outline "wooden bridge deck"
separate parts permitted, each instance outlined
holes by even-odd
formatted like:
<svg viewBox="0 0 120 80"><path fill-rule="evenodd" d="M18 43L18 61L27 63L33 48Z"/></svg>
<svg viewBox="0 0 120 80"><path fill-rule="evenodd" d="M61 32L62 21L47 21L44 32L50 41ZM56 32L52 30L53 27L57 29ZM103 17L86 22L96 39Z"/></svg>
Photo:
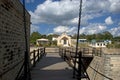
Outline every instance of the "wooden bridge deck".
<svg viewBox="0 0 120 80"><path fill-rule="evenodd" d="M75 80L77 79L73 79L72 76L72 68L68 66L68 64L64 61L62 60L64 59L61 59L58 53L47 53L47 55L42 58L36 65L32 70L31 73L32 80Z"/></svg>

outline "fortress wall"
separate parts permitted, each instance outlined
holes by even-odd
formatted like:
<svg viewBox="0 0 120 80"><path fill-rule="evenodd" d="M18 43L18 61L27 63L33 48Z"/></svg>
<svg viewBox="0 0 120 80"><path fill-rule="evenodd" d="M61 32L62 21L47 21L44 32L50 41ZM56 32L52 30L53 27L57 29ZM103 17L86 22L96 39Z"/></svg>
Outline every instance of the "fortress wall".
<svg viewBox="0 0 120 80"><path fill-rule="evenodd" d="M120 54L116 54L115 53L111 54L105 54L104 58L105 57L104 73L105 74L108 76L109 76L114 80L119 80L120 76ZM105 78L104 80L106 80Z"/></svg>
<svg viewBox="0 0 120 80"><path fill-rule="evenodd" d="M119 80L120 76L120 54L119 49L114 50L116 49L104 49L102 50L103 52L101 57L95 56L89 66L87 70L88 74L89 74L90 80L111 80L105 77L108 77L114 80ZM104 75L101 75L102 74Z"/></svg>
<svg viewBox="0 0 120 80"><path fill-rule="evenodd" d="M18 72L20 68L23 63L25 47L24 29L23 20L23 9L22 5L19 0L0 0L0 80L14 80L15 76L16 78L17 72ZM30 16L28 12L26 10L26 22L27 32L28 44L29 42L30 26ZM29 45L28 46L29 48Z"/></svg>
<svg viewBox="0 0 120 80"><path fill-rule="evenodd" d="M101 57L95 56L87 69L87 72L90 78L90 80L103 80L103 76L98 73L98 72L103 73L104 69L103 63L104 65L104 59Z"/></svg>

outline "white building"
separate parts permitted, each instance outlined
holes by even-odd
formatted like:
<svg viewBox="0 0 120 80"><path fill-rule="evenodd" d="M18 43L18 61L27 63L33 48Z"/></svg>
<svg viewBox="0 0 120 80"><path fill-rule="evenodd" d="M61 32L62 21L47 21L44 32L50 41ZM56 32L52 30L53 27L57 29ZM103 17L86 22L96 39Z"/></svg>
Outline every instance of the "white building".
<svg viewBox="0 0 120 80"><path fill-rule="evenodd" d="M98 42L91 42L90 45L92 47L105 47L109 44L111 44L111 41L109 40L104 40L106 41Z"/></svg>
<svg viewBox="0 0 120 80"><path fill-rule="evenodd" d="M47 44L49 44L49 40L47 39L41 38L43 39L37 39L36 41L36 45L39 46Z"/></svg>
<svg viewBox="0 0 120 80"><path fill-rule="evenodd" d="M64 33L59 36L58 37L56 40L57 40L57 45L60 46L67 47L71 46L71 37L69 36L65 33Z"/></svg>
<svg viewBox="0 0 120 80"><path fill-rule="evenodd" d="M54 37L53 36L52 41L56 41L57 39L58 38Z"/></svg>
<svg viewBox="0 0 120 80"><path fill-rule="evenodd" d="M87 39L79 39L79 42L82 43L86 43L87 41Z"/></svg>
<svg viewBox="0 0 120 80"><path fill-rule="evenodd" d="M101 42L97 42L95 43L91 43L90 46L93 47L106 47L107 43Z"/></svg>

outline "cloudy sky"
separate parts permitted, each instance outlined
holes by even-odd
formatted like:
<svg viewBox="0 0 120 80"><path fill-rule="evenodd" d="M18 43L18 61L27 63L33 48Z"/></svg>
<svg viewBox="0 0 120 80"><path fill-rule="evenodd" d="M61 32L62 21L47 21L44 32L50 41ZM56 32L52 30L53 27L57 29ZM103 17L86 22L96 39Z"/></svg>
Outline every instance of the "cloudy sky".
<svg viewBox="0 0 120 80"><path fill-rule="evenodd" d="M80 0L26 0L26 8L29 12L31 15L31 20L32 24L31 25L31 33L35 31L37 31L41 33L42 34L47 34L56 33L60 34L61 33L66 32L69 34L74 34L77 32L78 18L79 8L79 4ZM81 24L80 33L91 34L98 33L106 31L108 31L114 35L115 36L120 36L120 0L83 0L82 7L82 11Z"/></svg>

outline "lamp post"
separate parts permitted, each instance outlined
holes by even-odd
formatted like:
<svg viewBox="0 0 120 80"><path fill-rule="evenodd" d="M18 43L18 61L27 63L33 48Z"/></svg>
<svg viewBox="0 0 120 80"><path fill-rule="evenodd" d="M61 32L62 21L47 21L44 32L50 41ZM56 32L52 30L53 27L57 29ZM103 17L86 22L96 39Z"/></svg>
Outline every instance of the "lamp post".
<svg viewBox="0 0 120 80"><path fill-rule="evenodd" d="M26 13L25 4L25 0L23 0L23 21L24 25L23 23L24 27L24 31L25 37L24 35L25 39L25 48L24 61L24 80L31 80L31 77L30 74L31 76L30 71L29 60L28 56L29 58L29 54L27 53L29 53L28 48L28 41L27 34L26 21Z"/></svg>
<svg viewBox="0 0 120 80"><path fill-rule="evenodd" d="M75 71L76 63L76 59L78 51L78 43L79 37L79 33L81 22L81 17L82 5L82 0L80 0L79 13L78 26L77 35L76 48L75 59L73 72L73 77L74 79L76 74ZM80 76L81 78L81 74L80 72ZM80 68L81 69L81 65ZM81 60L81 57L80 58ZM81 71L82 70L80 70L80 71Z"/></svg>

